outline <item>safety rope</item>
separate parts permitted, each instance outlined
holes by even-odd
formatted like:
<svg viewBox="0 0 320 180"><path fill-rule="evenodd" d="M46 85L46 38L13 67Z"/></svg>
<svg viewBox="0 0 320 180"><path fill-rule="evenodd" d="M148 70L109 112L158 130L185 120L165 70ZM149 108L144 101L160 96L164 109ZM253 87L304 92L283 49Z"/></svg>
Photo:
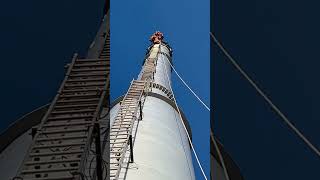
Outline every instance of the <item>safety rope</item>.
<svg viewBox="0 0 320 180"><path fill-rule="evenodd" d="M183 83L191 92L201 103L209 112L210 110L210 109L201 99L190 87L183 79L176 70L173 66L171 62L167 59L167 61L178 77ZM219 160L220 159L222 166L226 179L227 180L229 180L230 179L228 174L227 170L223 157L215 140L213 137L212 132L210 132L211 137L212 135L213 143L214 145L217 150L218 156Z"/></svg>
<svg viewBox="0 0 320 180"><path fill-rule="evenodd" d="M208 180L206 175L205 174L202 166L200 162L197 154L192 143L190 136L186 127L183 121L181 113L179 108L178 107L174 94L172 89L171 84L168 73L166 66L167 65L164 65L167 79L168 81L170 90L172 93L173 98L175 105L177 108L178 113L180 117L181 122L187 135L188 140L189 142L194 155L195 155L196 160L198 165L199 165L200 169L205 180Z"/></svg>
<svg viewBox="0 0 320 180"><path fill-rule="evenodd" d="M213 40L218 46L227 58L232 64L241 74L241 75L245 77L245 78L253 87L264 99L271 107L281 118L291 129L295 133L296 133L306 145L318 156L320 157L320 151L303 135L291 122L280 110L281 109L277 108L274 104L267 96L257 85L248 75L239 65L232 57L219 41L216 38L213 34L214 33L210 32L211 37Z"/></svg>
<svg viewBox="0 0 320 180"><path fill-rule="evenodd" d="M168 59L167 60L171 67L174 71L178 77L183 83L190 91L199 101L209 112L210 110L210 109L201 99L189 86L182 78L176 70Z"/></svg>

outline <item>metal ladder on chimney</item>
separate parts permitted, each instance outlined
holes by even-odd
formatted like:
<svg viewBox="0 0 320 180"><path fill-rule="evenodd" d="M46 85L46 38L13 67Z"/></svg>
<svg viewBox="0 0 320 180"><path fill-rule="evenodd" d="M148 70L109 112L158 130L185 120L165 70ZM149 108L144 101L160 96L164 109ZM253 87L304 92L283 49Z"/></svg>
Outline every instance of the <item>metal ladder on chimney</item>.
<svg viewBox="0 0 320 180"><path fill-rule="evenodd" d="M106 40L104 44L103 48L100 54L99 58L103 59L107 59L108 57L110 60L110 32L108 31Z"/></svg>
<svg viewBox="0 0 320 180"><path fill-rule="evenodd" d="M147 59L143 67L143 74L141 75L141 79L143 80L148 79L153 80L154 78L154 74L156 70L155 66L156 60L156 58L147 58Z"/></svg>
<svg viewBox="0 0 320 180"><path fill-rule="evenodd" d="M133 80L125 96L121 102L120 108L111 127L110 132L110 180L114 180L119 178L120 172L124 165L129 162L129 159L133 160L133 142L132 142L135 137L135 132L139 118L141 121L142 115L142 108L145 100L145 96L151 88L149 81Z"/></svg>
<svg viewBox="0 0 320 180"><path fill-rule="evenodd" d="M100 113L107 96L106 91L109 83L108 78L109 61L105 58L101 59L79 59L74 55L72 62L69 66L68 71L62 84L59 90L36 132L29 150L24 159L16 177L12 178L15 180L84 180L84 172L87 167L87 157L91 147L94 143L95 137L101 135L95 132L98 122Z"/></svg>

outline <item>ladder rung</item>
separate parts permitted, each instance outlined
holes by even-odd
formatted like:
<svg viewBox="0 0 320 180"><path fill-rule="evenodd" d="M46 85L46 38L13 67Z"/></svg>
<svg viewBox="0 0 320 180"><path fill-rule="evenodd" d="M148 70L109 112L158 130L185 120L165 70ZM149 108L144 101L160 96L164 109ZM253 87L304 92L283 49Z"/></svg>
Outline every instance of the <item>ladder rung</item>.
<svg viewBox="0 0 320 180"><path fill-rule="evenodd" d="M86 92L87 93L88 92L92 92L90 91L96 92L100 89L96 88L83 88L79 87L81 88L71 89L64 89L63 88L62 93L71 93Z"/></svg>
<svg viewBox="0 0 320 180"><path fill-rule="evenodd" d="M139 95L143 92L141 91L130 91L126 94L134 94Z"/></svg>
<svg viewBox="0 0 320 180"><path fill-rule="evenodd" d="M117 119L121 120L122 119L132 119L136 117L137 116L133 114L135 113L129 113L131 114L127 113L119 113L116 118Z"/></svg>
<svg viewBox="0 0 320 180"><path fill-rule="evenodd" d="M134 108L138 106L138 103L137 102L131 103L124 102L126 103L122 103L120 107L122 108L126 108L131 107L129 108ZM123 104L123 105L122 106L122 104Z"/></svg>
<svg viewBox="0 0 320 180"><path fill-rule="evenodd" d="M133 123L129 122L124 123L126 122L116 122L112 124L114 125L112 126L125 125L131 125Z"/></svg>
<svg viewBox="0 0 320 180"><path fill-rule="evenodd" d="M73 180L76 178L73 176L62 176L58 177L48 177L34 178L29 179L31 178L25 179L23 180Z"/></svg>
<svg viewBox="0 0 320 180"><path fill-rule="evenodd" d="M76 105L57 105L53 108L58 109L63 109L72 108L87 107L97 106L97 104L78 104Z"/></svg>
<svg viewBox="0 0 320 180"><path fill-rule="evenodd" d="M140 84L138 83L145 83L145 81L134 80L133 82L134 84L136 83Z"/></svg>
<svg viewBox="0 0 320 180"><path fill-rule="evenodd" d="M79 160L79 163L81 159L80 158L77 158L73 159L64 159L54 160L38 161L29 161L24 164L29 165L44 164L50 164L63 163L74 162L78 162Z"/></svg>
<svg viewBox="0 0 320 180"><path fill-rule="evenodd" d="M110 144L127 144L129 142L127 141L121 141L117 142L110 142Z"/></svg>
<svg viewBox="0 0 320 180"><path fill-rule="evenodd" d="M98 76L106 76L109 74L107 74L103 72L104 73L99 72L98 74L98 72L84 73L75 73L75 72L71 74L68 76L73 77L83 77Z"/></svg>
<svg viewBox="0 0 320 180"><path fill-rule="evenodd" d="M110 138L110 141L114 141L120 139L128 139L128 137L124 137L122 138L118 137L116 138ZM114 136L116 136L115 134ZM123 135L122 134L122 136L123 136Z"/></svg>
<svg viewBox="0 0 320 180"><path fill-rule="evenodd" d="M131 112L132 113L136 112L137 106L133 106L135 107L132 106L130 107L121 107L118 112L120 114L121 113L122 114L127 112Z"/></svg>
<svg viewBox="0 0 320 180"><path fill-rule="evenodd" d="M65 151L57 152L41 153L30 153L30 157L46 156L50 156L61 155L76 154L80 154L84 152L80 150L75 150L73 151Z"/></svg>
<svg viewBox="0 0 320 180"><path fill-rule="evenodd" d="M103 61L107 61L104 59L77 59L76 62L92 62Z"/></svg>
<svg viewBox="0 0 320 180"><path fill-rule="evenodd" d="M55 127L68 126L69 128L69 126L84 125L92 124L92 122L88 121L85 121L81 122L73 122L57 123L52 123L43 125L43 127L48 127L46 128Z"/></svg>
<svg viewBox="0 0 320 180"><path fill-rule="evenodd" d="M83 131L87 131L89 129L87 128L82 128L80 129L70 129L54 130L50 130L40 131L41 134L49 134L64 133L79 132ZM66 127L70 127L70 126L69 124L65 124Z"/></svg>
<svg viewBox="0 0 320 180"><path fill-rule="evenodd" d="M143 87L145 86L140 87L142 88L133 87L129 87L131 88L127 91L130 92L137 92L141 93L142 92L144 88Z"/></svg>
<svg viewBox="0 0 320 180"><path fill-rule="evenodd" d="M139 92L140 93L134 92L129 92L127 95L127 97L131 97L129 96L135 97L139 97L141 93Z"/></svg>
<svg viewBox="0 0 320 180"><path fill-rule="evenodd" d="M133 116L128 117L128 115L124 116L126 117L121 117L121 115L118 115L115 119L114 123L115 122L132 122L133 120L136 116L135 115Z"/></svg>
<svg viewBox="0 0 320 180"><path fill-rule="evenodd" d="M95 72L102 71L106 73L107 73L107 71L106 67L102 67L104 68L84 68L80 69L82 68L77 69L73 69L72 68L71 73L74 72Z"/></svg>
<svg viewBox="0 0 320 180"><path fill-rule="evenodd" d="M32 148L34 149L40 149L47 148L62 147L77 146L85 145L87 143L85 142L80 142L78 143L73 143L59 144L55 144L51 145L53 144L47 145L37 145Z"/></svg>
<svg viewBox="0 0 320 180"><path fill-rule="evenodd" d="M131 86L128 91L129 92L142 92L144 88L144 86Z"/></svg>
<svg viewBox="0 0 320 180"><path fill-rule="evenodd" d="M130 129L128 128L112 128L111 126L111 131L114 132L121 132L130 131Z"/></svg>
<svg viewBox="0 0 320 180"><path fill-rule="evenodd" d="M52 137L38 138L37 137L36 142L51 141L61 140L76 139L84 139L88 137L85 135L79 135L77 136L68 136L56 137Z"/></svg>
<svg viewBox="0 0 320 180"><path fill-rule="evenodd" d="M131 113L131 114L135 112L136 112L136 107L121 107L118 112L118 114L124 114Z"/></svg>
<svg viewBox="0 0 320 180"><path fill-rule="evenodd" d="M126 97L131 98L136 98L136 99L141 95L136 95L129 93L128 93Z"/></svg>
<svg viewBox="0 0 320 180"><path fill-rule="evenodd" d="M137 102L130 103L128 102L122 102L121 104L121 108L131 107L135 106L134 107L138 106Z"/></svg>
<svg viewBox="0 0 320 180"><path fill-rule="evenodd" d="M97 91L96 93L92 93L80 94L62 94L58 97L63 98L70 98L83 97L87 97L85 98L90 97L95 96L93 97L99 96L99 94Z"/></svg>
<svg viewBox="0 0 320 180"><path fill-rule="evenodd" d="M129 132L129 130L111 130L111 133L120 132ZM116 127L115 129L117 129Z"/></svg>
<svg viewBox="0 0 320 180"><path fill-rule="evenodd" d="M95 63L97 62L93 63L92 62L90 63L82 63L76 62L74 65L74 67L98 67L102 66L103 67L111 65L107 63L108 62L102 63Z"/></svg>
<svg viewBox="0 0 320 180"><path fill-rule="evenodd" d="M128 99L124 100L123 100L121 105L124 104L128 105L132 105L137 104L138 100Z"/></svg>
<svg viewBox="0 0 320 180"><path fill-rule="evenodd" d="M63 111L59 111L55 110L50 113L53 114L55 115L56 114L73 114L82 113L93 112L96 110L94 109L79 109L81 110L77 110Z"/></svg>
<svg viewBox="0 0 320 180"><path fill-rule="evenodd" d="M135 117L136 116L129 117L125 116L127 117L122 117L119 115L115 118L115 122L132 122Z"/></svg>
<svg viewBox="0 0 320 180"><path fill-rule="evenodd" d="M137 102L131 101L132 102L128 101L122 101L121 106L121 108L127 108L129 106L137 106Z"/></svg>
<svg viewBox="0 0 320 180"><path fill-rule="evenodd" d="M130 125L125 124L123 125L114 125L112 126L113 130L115 128L130 128L131 127L131 123Z"/></svg>
<svg viewBox="0 0 320 180"><path fill-rule="evenodd" d="M129 133L123 133L111 134L112 133L117 133L115 132L110 132L110 136L118 136L129 135Z"/></svg>
<svg viewBox="0 0 320 180"><path fill-rule="evenodd" d="M65 117L67 116L61 117L49 117L48 120L60 120L75 119L87 118L91 118L94 116L92 115L83 115L81 116L71 116Z"/></svg>
<svg viewBox="0 0 320 180"><path fill-rule="evenodd" d="M125 99L121 101L124 101L122 102L127 101L137 101L137 99L132 97L125 97Z"/></svg>
<svg viewBox="0 0 320 180"><path fill-rule="evenodd" d="M136 111L122 111L124 112L119 112L116 117L116 120L132 119L136 118Z"/></svg>
<svg viewBox="0 0 320 180"><path fill-rule="evenodd" d="M105 81L108 79L106 78L87 78L83 79L85 78L81 78L79 79L68 79L67 82L88 82L101 81Z"/></svg>
<svg viewBox="0 0 320 180"><path fill-rule="evenodd" d="M78 169L78 167L66 167L64 168L59 168L45 169L29 170L22 170L22 173L25 174L37 173L52 172L67 171L79 170Z"/></svg>
<svg viewBox="0 0 320 180"><path fill-rule="evenodd" d="M137 107L137 105L130 105L126 106L123 106L119 109L122 111L135 111L135 110Z"/></svg>
<svg viewBox="0 0 320 180"><path fill-rule="evenodd" d="M73 100L58 100L57 103L74 103L85 102L98 101L101 99L97 98L93 98L89 99L85 99Z"/></svg>
<svg viewBox="0 0 320 180"><path fill-rule="evenodd" d="M100 86L104 86L105 84L105 82L101 83L90 83L76 84L70 84L66 83L65 86L66 87L85 87Z"/></svg>

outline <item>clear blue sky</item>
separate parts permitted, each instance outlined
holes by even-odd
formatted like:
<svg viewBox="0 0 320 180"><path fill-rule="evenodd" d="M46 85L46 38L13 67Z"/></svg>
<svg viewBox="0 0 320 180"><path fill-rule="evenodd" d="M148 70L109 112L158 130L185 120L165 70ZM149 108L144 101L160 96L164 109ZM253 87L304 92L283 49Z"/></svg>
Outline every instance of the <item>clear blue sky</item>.
<svg viewBox="0 0 320 180"><path fill-rule="evenodd" d="M209 35L210 28L209 23L209 0L203 1L193 1L189 0L181 1L173 1L169 0L157 1L142 0L138 1L128 1L111 1L111 95L112 99L124 94L128 87L131 80L137 76L141 68L142 62L145 55L146 49L149 45L149 38L152 33L158 30L164 33L165 39L173 48L173 61L177 70L181 75L194 89L204 100L209 106L210 102L210 60L209 56L210 52ZM192 130L193 138L193 142L205 169L207 175L209 176L209 169L210 165L209 158L209 126L210 128L209 114L174 75L172 81L175 94L178 102L190 123ZM193 160L197 179L201 180L200 170Z"/></svg>

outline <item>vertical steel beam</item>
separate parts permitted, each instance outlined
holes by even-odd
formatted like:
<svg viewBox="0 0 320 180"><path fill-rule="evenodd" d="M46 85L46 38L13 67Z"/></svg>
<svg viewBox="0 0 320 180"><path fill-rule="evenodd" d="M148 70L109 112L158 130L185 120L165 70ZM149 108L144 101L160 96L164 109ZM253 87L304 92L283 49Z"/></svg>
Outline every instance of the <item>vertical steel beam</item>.
<svg viewBox="0 0 320 180"><path fill-rule="evenodd" d="M142 115L143 111L142 113L142 107L141 100L139 101L140 113L140 120L142 120Z"/></svg>
<svg viewBox="0 0 320 180"><path fill-rule="evenodd" d="M134 162L133 151L133 146L132 139L132 135L129 135L129 139L130 149L130 163L133 163Z"/></svg>
<svg viewBox="0 0 320 180"><path fill-rule="evenodd" d="M103 177L102 162L102 154L101 150L100 135L100 128L99 123L95 123L94 125L95 137L95 141L96 157L96 165L97 179L99 180L103 180L103 179L102 175Z"/></svg>

